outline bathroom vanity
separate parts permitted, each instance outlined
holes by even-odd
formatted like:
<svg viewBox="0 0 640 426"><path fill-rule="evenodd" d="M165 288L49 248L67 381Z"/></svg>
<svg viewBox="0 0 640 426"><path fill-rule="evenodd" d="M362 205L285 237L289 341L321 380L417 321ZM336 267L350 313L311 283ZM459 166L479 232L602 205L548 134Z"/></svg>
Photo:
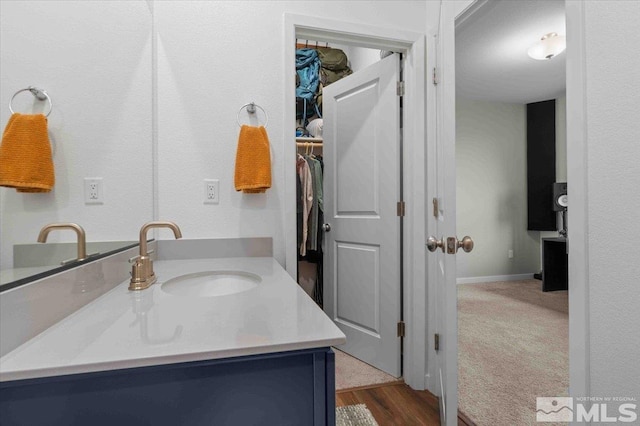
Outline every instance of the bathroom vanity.
<svg viewBox="0 0 640 426"><path fill-rule="evenodd" d="M21 424L110 425L119 424L248 425L329 425L335 422L335 385L334 354L329 347L345 343L345 336L272 257L236 257L219 258L159 260L154 265L158 281L146 290L128 291L128 279L0 358L0 423L4 425ZM163 253L162 240L158 245L159 257Z"/></svg>

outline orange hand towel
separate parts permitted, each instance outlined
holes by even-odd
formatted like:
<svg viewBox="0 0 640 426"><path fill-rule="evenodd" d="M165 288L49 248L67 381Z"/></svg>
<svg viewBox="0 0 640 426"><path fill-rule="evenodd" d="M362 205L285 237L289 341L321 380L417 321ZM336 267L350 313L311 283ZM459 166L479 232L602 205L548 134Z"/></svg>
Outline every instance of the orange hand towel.
<svg viewBox="0 0 640 426"><path fill-rule="evenodd" d="M271 158L269 142L266 130L263 126L258 127L243 125L240 132L237 149L234 181L236 191L241 191L245 193L264 193L267 189L271 187Z"/></svg>
<svg viewBox="0 0 640 426"><path fill-rule="evenodd" d="M42 114L29 115L14 113L10 118L4 131L0 148L0 186L16 188L17 192L50 192L53 187L55 180L51 148L47 130L47 118Z"/></svg>

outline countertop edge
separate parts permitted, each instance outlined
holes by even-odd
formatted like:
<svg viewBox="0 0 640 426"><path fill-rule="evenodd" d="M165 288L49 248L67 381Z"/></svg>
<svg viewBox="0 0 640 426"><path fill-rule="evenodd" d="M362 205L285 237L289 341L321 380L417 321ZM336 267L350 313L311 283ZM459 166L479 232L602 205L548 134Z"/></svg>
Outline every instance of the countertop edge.
<svg viewBox="0 0 640 426"><path fill-rule="evenodd" d="M41 379L91 373L103 373L134 368L154 367L199 361L229 359L247 356L255 356L334 346L346 343L346 337L335 338L323 339L296 343L253 347L240 349L232 349L209 352L189 353L185 354L126 360L69 366L65 367L37 369L0 373L0 383L6 383L16 381L32 379Z"/></svg>

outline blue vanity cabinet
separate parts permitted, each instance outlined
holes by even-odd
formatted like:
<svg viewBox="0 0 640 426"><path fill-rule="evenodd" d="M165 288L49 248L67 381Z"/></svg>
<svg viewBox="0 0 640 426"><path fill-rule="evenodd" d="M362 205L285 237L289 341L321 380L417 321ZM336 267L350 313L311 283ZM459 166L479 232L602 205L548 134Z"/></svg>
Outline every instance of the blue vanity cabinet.
<svg viewBox="0 0 640 426"><path fill-rule="evenodd" d="M335 355L329 347L314 349L146 367L5 382L0 383L0 422L1 426L24 425L89 425L93 426L110 425L167 425L248 426L252 425L279 426L335 425Z"/></svg>

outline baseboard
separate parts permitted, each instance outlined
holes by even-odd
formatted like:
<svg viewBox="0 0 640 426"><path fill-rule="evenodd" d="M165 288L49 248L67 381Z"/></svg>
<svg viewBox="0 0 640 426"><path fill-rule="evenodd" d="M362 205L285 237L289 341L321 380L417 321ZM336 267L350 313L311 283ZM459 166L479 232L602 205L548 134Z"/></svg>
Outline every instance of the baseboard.
<svg viewBox="0 0 640 426"><path fill-rule="evenodd" d="M476 426L476 424L464 413L460 410L458 410L458 425L469 426Z"/></svg>
<svg viewBox="0 0 640 426"><path fill-rule="evenodd" d="M457 284L471 284L491 282L515 281L522 280L533 279L534 272L530 273L523 274L505 275L487 276L475 277L471 277L457 278Z"/></svg>

